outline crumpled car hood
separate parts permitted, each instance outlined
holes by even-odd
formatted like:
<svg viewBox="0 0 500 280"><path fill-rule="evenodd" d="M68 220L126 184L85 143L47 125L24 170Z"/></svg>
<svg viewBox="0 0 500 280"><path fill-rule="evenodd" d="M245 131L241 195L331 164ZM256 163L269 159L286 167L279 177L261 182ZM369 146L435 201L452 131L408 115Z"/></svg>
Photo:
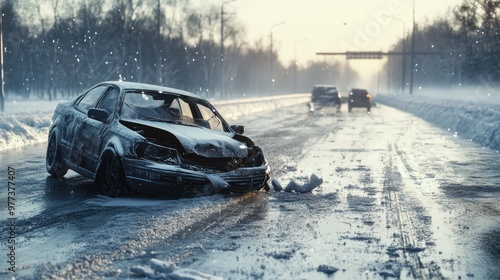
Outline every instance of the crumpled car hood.
<svg viewBox="0 0 500 280"><path fill-rule="evenodd" d="M163 122L150 121L133 119L122 119L122 121L133 123L161 130L171 134L177 138L187 153L191 153L210 158L233 157L243 158L248 156L247 146L243 142L233 139L234 133L216 131L214 130L197 126L191 126L175 124Z"/></svg>

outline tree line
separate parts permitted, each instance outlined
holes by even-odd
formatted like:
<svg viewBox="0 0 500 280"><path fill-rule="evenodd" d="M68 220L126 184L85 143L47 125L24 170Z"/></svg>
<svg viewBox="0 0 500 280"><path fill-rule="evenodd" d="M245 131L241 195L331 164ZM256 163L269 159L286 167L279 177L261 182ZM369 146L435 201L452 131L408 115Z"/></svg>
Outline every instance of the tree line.
<svg viewBox="0 0 500 280"><path fill-rule="evenodd" d="M500 1L486 0L465 0L459 5L452 8L446 17L438 19L430 24L416 27L414 31L414 50L418 52L439 53L426 55L415 55L413 64L414 84L416 88L436 86L451 88L465 86L480 86L490 90L500 83ZM402 71L403 56L391 57L386 64L388 85L394 91L401 91L402 76L405 72L405 93L408 93L411 67L410 62L410 55L405 55L407 71ZM408 53L411 49L411 33L405 40L401 39L393 46L391 51L400 52L405 48Z"/></svg>
<svg viewBox="0 0 500 280"><path fill-rule="evenodd" d="M353 70L338 63L329 61L311 62L306 66L298 68L293 62L285 66L279 59L276 52L270 53L264 38L250 44L244 40L244 28L234 13L221 13L220 6L213 4L194 9L188 1L172 0L117 0L95 1L28 0L22 1L5 0L2 4L5 82L5 90L7 97L11 95L49 99L70 97L99 82L107 80L123 80L159 84L191 91L206 97L228 98L236 95L308 92L314 83L331 83L349 74L351 81L357 78ZM221 17L224 17L224 35L220 37ZM269 64L274 64L272 75Z"/></svg>
<svg viewBox="0 0 500 280"><path fill-rule="evenodd" d="M339 88L346 88L359 77L348 65L331 60L311 61L299 68L293 61L286 64L279 60L277 50L270 54L268 37L251 42L245 40L245 27L239 22L236 13L221 13L220 5L210 4L195 8L190 1L172 0L111 0L99 1L25 0L21 1L5 0L1 4L4 48L5 90L7 97L11 95L49 99L73 96L101 81L118 79L164 85L191 91L210 98L225 98L258 94L263 95L310 91L313 85L319 83L336 83ZM453 8L447 16L427 24L419 25L414 29L414 50L418 52L436 52L440 55L415 55L413 64L414 87L442 86L451 87L479 84L491 88L500 82L500 34L499 1L485 0L464 0L461 4ZM405 92L408 92L411 71L410 56L390 56L382 72L386 71L387 88L400 91L405 72ZM411 32L409 36L396 42L390 51L410 52ZM221 14L224 18L224 38L220 36ZM402 71L402 59L405 59L406 71Z"/></svg>

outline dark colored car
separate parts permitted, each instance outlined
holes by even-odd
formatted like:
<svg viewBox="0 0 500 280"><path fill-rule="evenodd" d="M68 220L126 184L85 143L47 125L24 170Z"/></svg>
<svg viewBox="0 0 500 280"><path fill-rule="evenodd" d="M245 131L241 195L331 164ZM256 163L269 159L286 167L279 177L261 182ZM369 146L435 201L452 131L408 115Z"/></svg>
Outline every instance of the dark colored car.
<svg viewBox="0 0 500 280"><path fill-rule="evenodd" d="M369 111L371 110L371 95L364 89L352 89L349 94L347 102L348 102L348 110L350 111L355 107L359 107L366 108L368 112Z"/></svg>
<svg viewBox="0 0 500 280"><path fill-rule="evenodd" d="M341 95L336 87L332 85L314 85L311 95L311 102L313 105L315 107L334 106L340 109L341 105Z"/></svg>
<svg viewBox="0 0 500 280"><path fill-rule="evenodd" d="M240 193L268 189L270 169L260 148L247 137L241 135L245 129L241 126L229 126L213 106L206 100L194 94L176 89L145 84L126 82L103 82L89 89L72 101L64 101L59 103L54 113L50 129L46 160L47 171L52 175L60 178L70 169L97 182L103 194L112 197L125 195L131 191L173 197L207 195L222 192L236 192Z"/></svg>

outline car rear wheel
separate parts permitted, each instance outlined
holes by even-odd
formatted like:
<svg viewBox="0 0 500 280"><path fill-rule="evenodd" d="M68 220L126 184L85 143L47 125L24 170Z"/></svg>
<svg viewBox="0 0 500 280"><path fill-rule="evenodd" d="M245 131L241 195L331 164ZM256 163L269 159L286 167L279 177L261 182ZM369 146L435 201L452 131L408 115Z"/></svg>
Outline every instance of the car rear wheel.
<svg viewBox="0 0 500 280"><path fill-rule="evenodd" d="M64 176L68 172L68 167L63 163L62 158L57 139L55 133L52 133L49 138L46 155L46 168L49 174L55 177L60 178Z"/></svg>
<svg viewBox="0 0 500 280"><path fill-rule="evenodd" d="M105 158L102 169L101 175L99 179L99 183L102 194L111 197L118 197L123 196L129 193L130 189L125 181L125 177L123 169L119 158L113 155Z"/></svg>

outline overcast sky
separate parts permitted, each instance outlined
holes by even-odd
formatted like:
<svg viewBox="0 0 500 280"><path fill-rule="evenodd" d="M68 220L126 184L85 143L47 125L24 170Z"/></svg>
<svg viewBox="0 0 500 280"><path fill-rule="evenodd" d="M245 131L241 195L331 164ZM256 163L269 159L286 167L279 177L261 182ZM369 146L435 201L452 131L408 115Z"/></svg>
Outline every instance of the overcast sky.
<svg viewBox="0 0 500 280"><path fill-rule="evenodd" d="M237 19L245 24L249 41L253 41L262 38L265 45L269 45L272 25L278 25L273 28L273 49L277 51L281 60L286 63L292 61L296 58L299 66L312 59L326 59L317 55L316 52L375 51L388 51L390 46L403 36L403 25L408 37L411 30L412 22L413 0L237 0L224 5L225 11L237 13ZM432 23L435 18L450 15L450 9L459 5L463 0L415 0L415 19L418 24ZM381 62L362 63L352 61L348 62L357 70L361 68L376 68ZM345 61L343 57L336 58Z"/></svg>

